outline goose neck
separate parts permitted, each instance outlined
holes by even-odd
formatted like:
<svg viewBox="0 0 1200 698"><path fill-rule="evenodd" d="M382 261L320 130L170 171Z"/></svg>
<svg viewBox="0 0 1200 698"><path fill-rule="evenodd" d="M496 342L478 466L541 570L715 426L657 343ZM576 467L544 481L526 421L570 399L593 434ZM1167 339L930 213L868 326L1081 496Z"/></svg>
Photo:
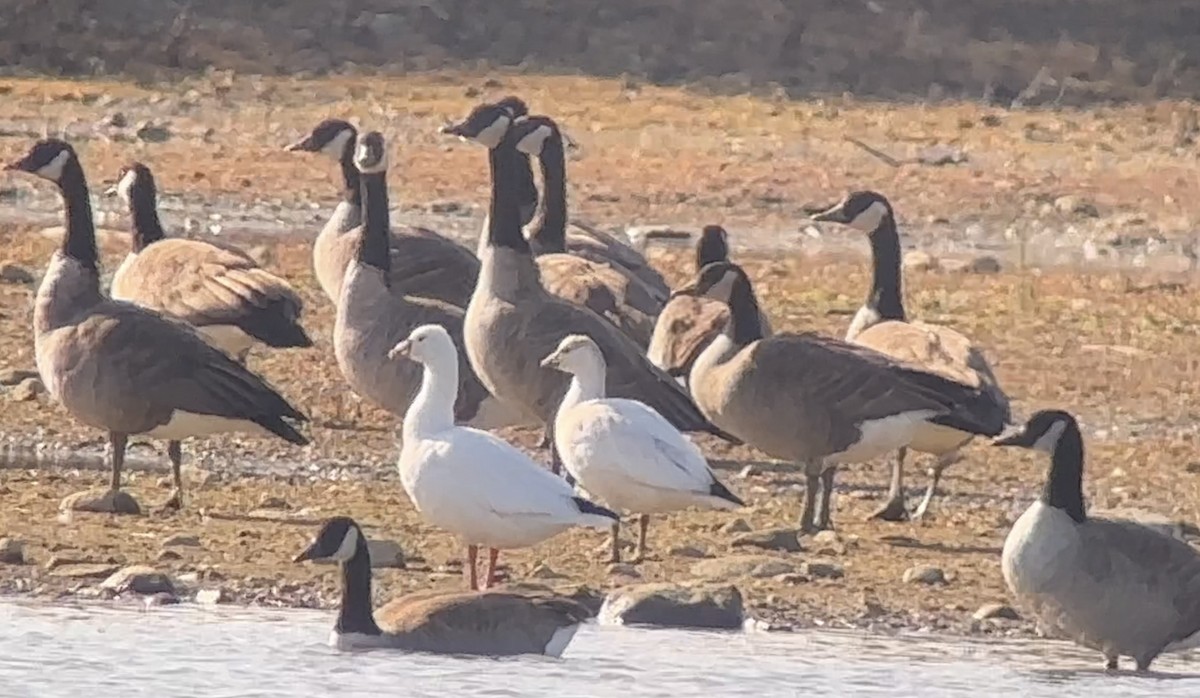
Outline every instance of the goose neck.
<svg viewBox="0 0 1200 698"><path fill-rule="evenodd" d="M360 186L360 173L353 161L354 138L350 138L339 160L343 183L343 200L357 208L362 208L362 192Z"/></svg>
<svg viewBox="0 0 1200 698"><path fill-rule="evenodd" d="M522 254L530 254L530 247L522 231L521 206L523 197L522 168L528 169L528 161L525 155L508 145L502 145L489 151L492 190L489 208L487 242L489 247L510 249Z"/></svg>
<svg viewBox="0 0 1200 698"><path fill-rule="evenodd" d="M1041 499L1045 504L1065 511L1075 522L1082 523L1087 519L1082 490L1082 477L1084 458L1084 449L1081 435L1077 425L1069 424L1059 439L1053 452L1050 471L1042 492Z"/></svg>
<svg viewBox="0 0 1200 698"><path fill-rule="evenodd" d="M388 195L386 177L384 172L360 174L360 184L363 206L363 229L357 257L359 262L376 268L384 273L385 277L390 270L390 247L389 234L390 228Z"/></svg>
<svg viewBox="0 0 1200 698"><path fill-rule="evenodd" d="M373 617L372 602L372 586L370 561L365 539L359 538L355 555L348 561L341 564L341 576L342 598L335 628L338 633L358 633L372 635L383 634Z"/></svg>
<svg viewBox="0 0 1200 698"><path fill-rule="evenodd" d="M92 269L96 269L98 260L93 217L89 191L84 172L77 159L71 158L64 167L59 183L66 214L66 229L61 248L64 255Z"/></svg>
<svg viewBox="0 0 1200 698"><path fill-rule="evenodd" d="M901 251L898 232L893 217L889 214L883 218L878 228L870 234L873 264L873 277L870 293L865 304L879 312L880 319L906 321L906 315L902 299L901 260Z"/></svg>
<svg viewBox="0 0 1200 698"><path fill-rule="evenodd" d="M736 347L741 347L763 338L764 335L759 304L748 279L740 276L734 282L728 303L730 314L730 318L726 327L726 333Z"/></svg>
<svg viewBox="0 0 1200 698"><path fill-rule="evenodd" d="M561 142L556 139L549 139L544 145L540 158L543 183L543 215L539 226L532 236L539 246L541 253L566 253L567 200L565 162L565 156Z"/></svg>
<svg viewBox="0 0 1200 698"><path fill-rule="evenodd" d="M405 415L403 423L403 437L405 443L415 443L420 440L448 430L454 427L454 407L457 395L458 381L458 365L452 351L447 355L435 357L424 364L422 383L417 395Z"/></svg>
<svg viewBox="0 0 1200 698"><path fill-rule="evenodd" d="M584 366L578 367L573 373L567 395L564 399L564 405L572 406L590 400L604 399L606 392L605 388L606 380L606 368L601 361L593 361Z"/></svg>
<svg viewBox="0 0 1200 698"><path fill-rule="evenodd" d="M130 193L129 207L132 224L133 252L140 252L147 246L164 238L165 234L157 212L156 194L153 188L141 186L135 188Z"/></svg>

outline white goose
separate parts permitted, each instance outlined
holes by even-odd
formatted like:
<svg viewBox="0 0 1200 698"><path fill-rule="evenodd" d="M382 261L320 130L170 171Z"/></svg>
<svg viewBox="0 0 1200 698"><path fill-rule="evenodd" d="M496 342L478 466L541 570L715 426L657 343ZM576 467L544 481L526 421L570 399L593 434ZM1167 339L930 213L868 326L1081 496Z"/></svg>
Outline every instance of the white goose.
<svg viewBox="0 0 1200 698"><path fill-rule="evenodd" d="M487 432L454 425L454 407L458 377L458 352L449 334L440 325L422 325L389 352L389 358L406 357L423 364L423 382L403 421L403 443L398 465L403 487L425 520L460 537L468 545L465 569L472 589L478 588L475 566L479 545L490 548L485 587L493 585L498 550L533 546L576 525L608 530L618 518L615 513L576 495L570 486L513 446Z"/></svg>
<svg viewBox="0 0 1200 698"><path fill-rule="evenodd" d="M556 447L567 470L583 489L617 509L639 513L639 535L635 561L644 559L649 514L670 512L693 506L715 509L733 509L745 504L716 479L699 448L652 408L637 400L605 397L606 363L600 347L586 335L569 335L541 364L572 374L572 380L556 414L553 433ZM619 522L612 524L612 562L620 561Z"/></svg>

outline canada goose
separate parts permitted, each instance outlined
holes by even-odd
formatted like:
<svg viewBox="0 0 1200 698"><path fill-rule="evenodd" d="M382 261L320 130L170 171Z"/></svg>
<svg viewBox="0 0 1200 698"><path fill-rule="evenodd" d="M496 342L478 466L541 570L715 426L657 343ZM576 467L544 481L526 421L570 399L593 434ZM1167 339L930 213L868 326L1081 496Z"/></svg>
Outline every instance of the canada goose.
<svg viewBox="0 0 1200 698"><path fill-rule="evenodd" d="M157 213L155 180L148 166L135 161L121 170L117 183L111 190L129 206L132 228L132 248L113 276L110 294L114 299L131 302L180 319L198 329L211 343L242 362L255 342L278 348L312 346L312 342L299 322L303 303L288 282L261 268L250 256L235 248L199 240L166 238Z"/></svg>
<svg viewBox="0 0 1200 698"><path fill-rule="evenodd" d="M395 415L403 417L421 385L421 370L415 363L389 360L388 352L417 326L434 323L444 326L459 345L462 341L463 310L441 301L402 294L391 287L390 265L392 261L388 248L389 214L386 176L388 165L385 140L377 131L359 137L354 163L359 170L364 210L361 235L356 236L357 257L350 262L338 298L334 335L335 355L341 372L353 389ZM535 421L511 415L487 392L463 356L460 362L455 419L481 428L494 428Z"/></svg>
<svg viewBox="0 0 1200 698"><path fill-rule="evenodd" d="M329 560L338 562L341 576L341 598L337 620L328 643L339 650L382 648L445 654L500 656L530 654L560 657L580 625L589 617L588 610L576 601L556 594L500 591L478 592L427 592L397 598L376 611L372 609L371 569L368 542L359 525L347 516L328 519L308 547L293 558L296 563L308 560Z"/></svg>
<svg viewBox="0 0 1200 698"><path fill-rule="evenodd" d="M674 294L658 316L647 353L649 360L676 379L685 381L697 356L720 333L728 319L728 309L724 304L702 297ZM709 263L728 260L728 233L720 225L706 225L697 242L695 268L697 272ZM759 311L764 336L771 336L772 330L766 312Z"/></svg>
<svg viewBox="0 0 1200 698"><path fill-rule="evenodd" d="M633 273L601 256L595 256L597 261L569 252L566 243L567 209L566 174L563 136L554 121L544 116L529 116L521 126L529 134L517 142L517 149L526 155L539 157L543 175L543 214L536 228L528 237L544 286L550 293L588 308L609 320L643 347L649 344L655 320L667 299L667 293L652 290ZM585 245L582 249L595 250Z"/></svg>
<svg viewBox="0 0 1200 698"><path fill-rule="evenodd" d="M746 273L728 260L705 265L693 283L676 291L680 294L703 295L728 305L730 317L722 333L708 345L695 362L688 380L698 405L717 426L770 455L801 464L807 476L807 491L801 525L806 532L830 526L830 497L837 463L866 461L910 443L927 421L975 433L997 435L1001 429L977 423L959 405L978 398L975 391L869 349L812 333L763 336L758 303ZM820 516L814 512L818 485L821 489Z"/></svg>
<svg viewBox="0 0 1200 698"><path fill-rule="evenodd" d="M1151 527L1127 520L1088 517L1082 491L1084 444L1076 421L1067 411L1047 410L1034 414L1021 430L993 441L997 446L1019 446L1051 455L1051 466L1040 496L1015 523L1004 544L1001 568L1010 591L1024 604L1031 608L1042 624L1060 632L1084 646L1102 651L1109 670L1117 669L1120 655L1134 658L1138 671L1147 671L1158 654L1200 646L1200 554L1188 544Z"/></svg>
<svg viewBox="0 0 1200 698"><path fill-rule="evenodd" d="M577 221L570 221L571 231L567 232L564 189L563 210L561 220L562 232L543 228L532 230L529 237L535 254L564 251L574 256L610 267L641 282L641 293L648 292L661 305L669 296L670 289L662 276L631 243L597 228ZM547 117L529 117L528 109L523 101L515 97L507 97L498 102L478 104L462 122L443 128L441 132L482 144L490 149L497 145L510 124L530 118L543 119ZM522 225L529 225L536 210L536 190L531 169L526 167L519 174L523 191ZM507 122L497 119L502 114L508 117ZM654 238L669 238L671 235L655 235ZM564 135L555 126L559 139ZM542 238L552 234L556 239ZM542 249L543 241L550 249ZM535 187L532 195L526 190Z"/></svg>
<svg viewBox="0 0 1200 698"><path fill-rule="evenodd" d="M423 385L404 418L401 450L398 467L403 487L424 519L433 525L453 533L468 544L465 570L472 590L479 587L475 570L478 545L490 548L485 588L494 582L498 549L530 547L577 525L608 530L618 515L577 495L564 480L551 474L515 447L487 432L454 425L454 395L458 380L458 352L449 334L439 324L418 327L389 353L391 358L406 357L423 364Z"/></svg>
<svg viewBox="0 0 1200 698"><path fill-rule="evenodd" d="M505 134L499 146L489 149L492 188L488 232L482 248L480 280L468 306L464 330L465 345L470 362L489 391L498 398L519 405L549 428L568 383L565 374L540 365L540 359L553 351L567 334L585 334L598 343L608 362L607 395L642 400L682 431L706 431L728 437L706 420L683 389L644 357L636 343L594 312L549 294L541 283L538 268L520 226L521 176L510 176L524 167L526 157L515 146L535 128L522 121L508 128L511 119L503 112L495 114L495 122ZM559 471L554 449L554 472Z"/></svg>
<svg viewBox="0 0 1200 698"><path fill-rule="evenodd" d="M208 343L191 327L134 304L105 298L100 291L95 231L85 174L72 146L55 138L37 141L25 156L4 168L30 173L56 183L64 200L66 230L61 249L53 255L35 298L34 321L36 365L48 392L81 422L108 431L112 450L111 492L98 500L71 499L75 508L116 513L138 513L141 509L131 496L119 490L127 436L140 434L176 442L188 437L235 431L275 435L300 446L308 441L284 419L302 420L306 418L260 378ZM182 505L182 483L178 449L170 449L175 490L168 504Z"/></svg>
<svg viewBox="0 0 1200 698"><path fill-rule="evenodd" d="M980 397L963 405L977 422L1002 428L1011 420L1010 405L983 353L962 334L948 327L907 320L903 300L901 274L901 249L893 210L886 198L875 192L861 191L850 194L842 202L815 216L813 220L841 223L868 234L873 254L873 281L867 300L856 314L847 332L846 341L865 346L905 362L916 365L978 392ZM973 434L942 425L926 423L913 441L899 450L894 462L887 500L872 516L891 521L908 519L903 486L903 465L908 449L935 455L936 459L930 471L930 482L924 497L911 516L918 520L926 515L944 469L958 460L960 450L973 438Z"/></svg>
<svg viewBox="0 0 1200 698"><path fill-rule="evenodd" d="M542 364L571 374L572 382L556 414L553 432L557 449L567 470L585 491L614 508L640 514L635 562L645 558L649 514L670 512L693 506L716 509L734 509L745 504L716 478L698 447L659 414L638 400L605 397L606 361L599 347L588 336L572 335L563 339L555 351L542 360ZM611 562L620 560L619 525L616 521L612 530Z"/></svg>
<svg viewBox="0 0 1200 698"><path fill-rule="evenodd" d="M359 175L353 161L357 130L345 120L331 119L319 123L309 135L284 149L291 151L323 153L338 160L341 168L344 190L343 198L315 241L313 251L314 270L323 291L335 305L338 301L342 282L348 264L355 256L358 238L361 234L362 206ZM436 232L421 227L393 226L390 237L391 270L389 275L393 289L402 293L445 301L461 308L466 306L478 275L479 261L470 251Z"/></svg>

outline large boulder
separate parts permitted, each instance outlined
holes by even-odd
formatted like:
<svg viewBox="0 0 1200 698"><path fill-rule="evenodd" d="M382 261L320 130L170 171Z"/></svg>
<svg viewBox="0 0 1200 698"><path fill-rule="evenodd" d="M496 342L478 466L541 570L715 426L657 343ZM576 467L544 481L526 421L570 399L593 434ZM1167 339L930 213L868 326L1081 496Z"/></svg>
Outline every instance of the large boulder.
<svg viewBox="0 0 1200 698"><path fill-rule="evenodd" d="M665 627L733 629L741 628L744 621L744 610L741 592L734 585L708 586L688 586L666 583L656 583L625 587L611 592L606 598L599 612L599 622L609 624L639 624Z"/></svg>

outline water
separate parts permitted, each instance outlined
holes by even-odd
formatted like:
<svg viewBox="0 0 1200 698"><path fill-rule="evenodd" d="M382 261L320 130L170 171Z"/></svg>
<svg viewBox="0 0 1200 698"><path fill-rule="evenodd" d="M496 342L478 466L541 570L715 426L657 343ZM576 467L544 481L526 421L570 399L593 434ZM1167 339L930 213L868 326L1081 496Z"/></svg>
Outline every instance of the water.
<svg viewBox="0 0 1200 698"><path fill-rule="evenodd" d="M324 645L333 614L298 610L270 611L226 608L168 607L145 611L103 606L58 606L0 601L0 685L5 698L180 696L235 698L319 696L552 696L559 698L603 696L722 696L921 695L925 698L976 694L1099 698L1105 696L1196 696L1200 691L1195 655L1161 657L1153 677L1098 672L1100 656L1061 642L882 636L856 632L811 631L798 633L704 633L588 625L581 629L562 660L535 657L497 660L381 652L339 653Z"/></svg>

